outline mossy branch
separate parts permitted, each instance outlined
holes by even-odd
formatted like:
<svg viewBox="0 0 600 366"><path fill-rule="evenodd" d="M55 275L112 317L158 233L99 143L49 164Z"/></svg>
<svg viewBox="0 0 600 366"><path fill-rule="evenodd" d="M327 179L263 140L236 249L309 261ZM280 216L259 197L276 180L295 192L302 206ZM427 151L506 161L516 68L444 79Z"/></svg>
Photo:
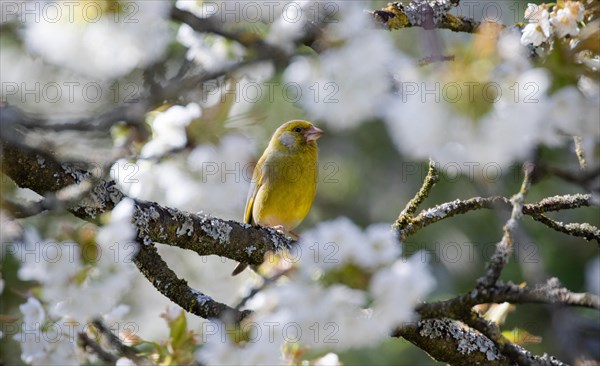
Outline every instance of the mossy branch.
<svg viewBox="0 0 600 366"><path fill-rule="evenodd" d="M523 211L524 199L528 192L531 185L531 174L534 168L530 165L527 165L521 187L518 193L513 196L510 200L512 207L511 216L503 227L503 235L501 240L496 246L496 250L489 263L486 275L477 281L480 288L488 288L495 285L505 265L507 264L509 257L513 251L513 236L519 222L523 215Z"/></svg>
<svg viewBox="0 0 600 366"><path fill-rule="evenodd" d="M376 21L391 30L414 27L421 27L427 29L446 29L457 32L475 33L481 23L471 18L462 16L455 16L449 13L453 6L457 6L460 1L446 2L421 1L415 0L406 5L399 2L395 2L388 4L384 9L373 11L372 14Z"/></svg>
<svg viewBox="0 0 600 366"><path fill-rule="evenodd" d="M430 159L429 164L428 172L422 186L415 196L410 200L400 214L393 227L401 234L406 227L413 223L413 217L418 207L428 196L432 188L439 180L439 174L434 161Z"/></svg>

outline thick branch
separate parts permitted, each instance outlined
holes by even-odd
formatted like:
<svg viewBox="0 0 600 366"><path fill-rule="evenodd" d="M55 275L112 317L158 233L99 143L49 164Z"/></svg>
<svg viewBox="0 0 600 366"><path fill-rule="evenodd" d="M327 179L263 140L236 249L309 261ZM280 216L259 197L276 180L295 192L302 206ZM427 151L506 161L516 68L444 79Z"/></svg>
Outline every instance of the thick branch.
<svg viewBox="0 0 600 366"><path fill-rule="evenodd" d="M600 309L600 299L597 295L573 293L562 287L557 279L553 278L543 285L534 288L520 287L512 283L485 290L475 290L452 299L418 306L416 310L422 319L416 324L408 324L398 329L393 335L402 337L426 351L436 360L456 365L470 365L484 357L482 364L511 364L514 360L521 364L537 364L562 365L560 361L547 356L535 356L521 347L510 342L502 336L497 326L484 320L472 311L472 307L479 304L508 302L515 303L538 303L572 305ZM447 318L462 320L473 329L459 325ZM472 348L473 353L465 351L476 345L482 346L477 350ZM484 334L473 331L475 329Z"/></svg>
<svg viewBox="0 0 600 366"><path fill-rule="evenodd" d="M473 311L470 315L470 317L464 319L465 324L478 331L494 342L502 354L519 365L545 365L560 366L567 365L553 357L549 357L548 355L540 356L536 356L520 346L513 343L503 336L500 330L496 324L486 320Z"/></svg>
<svg viewBox="0 0 600 366"><path fill-rule="evenodd" d="M393 336L402 337L425 351L435 360L457 366L486 365L512 365L513 363L499 352L493 342L481 334L467 327L461 326L452 320L445 319L428 319L422 320L415 324L409 324L399 328L394 332Z"/></svg>
<svg viewBox="0 0 600 366"><path fill-rule="evenodd" d="M140 244L138 253L134 256L134 261L137 267L154 286L157 290L189 312L206 319L217 318L235 322L238 322L248 315L250 311L239 311L216 301L204 294L188 286L187 281L179 278L177 276L162 259L153 245L146 245Z"/></svg>
<svg viewBox="0 0 600 366"><path fill-rule="evenodd" d="M390 3L386 8L372 12L374 19L391 30L413 27L421 27L427 29L447 29L456 32L460 32L475 33L480 25L480 23L471 18L460 16L455 16L449 13L452 7L457 5L458 1L447 3L418 0L414 0L407 5L403 5L399 2Z"/></svg>

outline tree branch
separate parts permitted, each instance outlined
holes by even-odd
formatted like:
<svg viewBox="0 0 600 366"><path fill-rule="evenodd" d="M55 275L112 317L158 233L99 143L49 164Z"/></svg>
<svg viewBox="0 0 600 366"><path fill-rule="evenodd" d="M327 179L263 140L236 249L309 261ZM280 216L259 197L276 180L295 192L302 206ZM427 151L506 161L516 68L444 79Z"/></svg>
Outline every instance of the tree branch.
<svg viewBox="0 0 600 366"><path fill-rule="evenodd" d="M572 236L581 237L589 241L596 240L600 246L600 229L588 223L570 223L564 224L564 223L553 220L542 214L532 214L533 219L555 230Z"/></svg>
<svg viewBox="0 0 600 366"><path fill-rule="evenodd" d="M467 327L461 326L456 322L444 317L443 319L426 319L399 327L391 336L402 337L425 351L435 360L457 366L486 365L512 365L513 362L500 353L494 343L481 334Z"/></svg>
<svg viewBox="0 0 600 366"><path fill-rule="evenodd" d="M480 316L476 312L472 311L469 318L462 319L467 325L483 334L488 338L493 341L503 355L519 365L544 365L561 366L566 365L562 362L553 357L547 355L539 356L534 355L522 347L511 342L505 337L504 337L496 324L488 321Z"/></svg>
<svg viewBox="0 0 600 366"><path fill-rule="evenodd" d="M428 172L422 186L419 191L407 204L394 224L392 225L397 231L402 232L413 220L413 216L420 204L426 199L434 185L439 181L439 176L434 161L430 159L429 164Z"/></svg>
<svg viewBox="0 0 600 366"><path fill-rule="evenodd" d="M153 244L147 245L139 243L139 250L133 259L140 272L151 282L156 289L172 301L176 303L188 312L199 316L206 319L211 319L215 318L235 322L239 322L249 314L249 311L239 311L216 301L210 297L188 286L187 281L179 278L177 276L162 259Z"/></svg>
<svg viewBox="0 0 600 366"><path fill-rule="evenodd" d="M479 209L512 209L513 205L508 198L497 196L492 197L476 197L465 200L458 200L437 205L421 212L402 228L398 228L401 241L425 227L449 217L455 216ZM564 195L545 198L539 202L534 204L525 204L522 209L522 213L532 217L541 213L586 207L595 205L591 194L574 194L572 195Z"/></svg>
<svg viewBox="0 0 600 366"><path fill-rule="evenodd" d="M425 29L447 29L456 32L460 32L475 33L481 23L471 18L460 16L455 16L449 13L452 7L457 6L460 1L441 2L443 1L435 1L413 0L407 5L403 5L399 2L394 2L389 4L381 10L377 10L372 13L376 21L385 26L390 30L413 27L421 27Z"/></svg>
<svg viewBox="0 0 600 366"><path fill-rule="evenodd" d="M465 317L473 306L481 304L508 302L514 304L519 304L532 303L566 305L590 308L600 310L600 297L587 293L574 293L561 286L560 282L555 278L551 278L544 284L538 285L533 288L519 286L510 282L506 284L501 283L494 287L482 289L476 288L469 292L448 300L431 303L420 304L416 309L417 313L423 318L433 318L448 317L458 319Z"/></svg>
<svg viewBox="0 0 600 366"><path fill-rule="evenodd" d="M523 214L523 202L531 184L531 174L533 170L529 165L524 172L524 178L519 192L511 198L512 208L511 216L506 223L503 228L504 233L501 240L496 246L495 252L490 261L486 275L477 281L479 288L488 288L496 284L504 267L508 261L509 257L513 250L513 234Z"/></svg>
<svg viewBox="0 0 600 366"><path fill-rule="evenodd" d="M100 336L104 336L108 341L109 345L118 352L118 354L126 357L134 361L136 365L140 366L153 365L147 358L138 356L138 350L121 342L120 338L116 335L109 329L105 325L100 319L94 319L92 322L93 327L97 330Z"/></svg>
<svg viewBox="0 0 600 366"><path fill-rule="evenodd" d="M118 357L109 352L105 350L97 343L89 337L84 333L78 333L78 342L79 346L83 348L84 350L89 349L93 353L94 353L102 360L109 363L114 364L118 359Z"/></svg>

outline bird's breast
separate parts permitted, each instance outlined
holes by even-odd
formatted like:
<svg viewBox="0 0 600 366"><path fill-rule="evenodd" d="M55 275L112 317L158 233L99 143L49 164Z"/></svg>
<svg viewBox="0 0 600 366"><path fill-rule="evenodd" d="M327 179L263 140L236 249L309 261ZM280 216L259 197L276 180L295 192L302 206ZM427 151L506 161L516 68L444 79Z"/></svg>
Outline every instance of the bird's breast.
<svg viewBox="0 0 600 366"><path fill-rule="evenodd" d="M315 196L318 176L316 152L313 156L295 159L291 158L269 159L262 165L264 181L257 194L253 210L253 216L256 223L265 226L283 226L287 231L292 230L301 223L310 210Z"/></svg>

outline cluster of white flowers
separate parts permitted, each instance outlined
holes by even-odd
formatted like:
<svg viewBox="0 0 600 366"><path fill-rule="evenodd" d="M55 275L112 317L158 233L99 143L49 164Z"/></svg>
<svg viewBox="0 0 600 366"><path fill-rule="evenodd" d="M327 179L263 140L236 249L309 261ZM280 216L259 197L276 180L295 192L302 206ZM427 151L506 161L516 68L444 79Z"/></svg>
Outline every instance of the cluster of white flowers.
<svg viewBox="0 0 600 366"><path fill-rule="evenodd" d="M115 163L111 170L112 177L121 189L130 197L154 201L161 204L193 212L203 211L216 216L240 220L243 209L254 166L251 162L254 157L255 145L249 140L237 134L229 134L221 138L218 145L200 144L187 154L180 154L163 161L157 162L141 159L135 162L120 160ZM159 134L156 139L165 139ZM173 122L177 126L181 123Z"/></svg>
<svg viewBox="0 0 600 366"><path fill-rule="evenodd" d="M435 280L419 255L406 259L399 259L399 244L392 234L390 226L385 224L371 225L364 232L347 218L341 218L333 221L321 223L315 228L303 234L299 244L299 271L288 281L282 281L257 294L247 306L255 311L248 326L248 339L243 347L223 328L205 335L207 341L197 353L198 361L207 363L264 364L281 364L289 355L282 351L287 345L294 344L316 351L341 350L373 346L388 338L391 331L402 323L414 320L414 306L434 288ZM356 289L340 283L326 285L321 281L332 270L340 270L346 265L356 265L371 276L365 289ZM331 356L321 362L337 364L337 357Z"/></svg>
<svg viewBox="0 0 600 366"><path fill-rule="evenodd" d="M306 57L299 57L285 70L284 77L286 82L301 86L299 100L311 119L324 120L331 128L339 130L355 127L366 120L377 116L379 109L383 107L384 97L392 87L389 71L395 60L396 52L388 33L373 29L360 4L350 3L343 9L343 16L340 22L331 24L330 28L333 43L336 39L342 44L336 48L325 50L318 58Z"/></svg>
<svg viewBox="0 0 600 366"><path fill-rule="evenodd" d="M275 2L271 1L235 2L220 1L208 2L202 2L186 0L179 0L175 3L177 8L191 12L202 19L210 17L221 22L228 22L242 28L245 26L252 33L257 26L270 25L265 42L290 52L294 51L293 42L303 35L307 22L315 22L328 14L322 3L311 1ZM196 32L186 24L181 24L177 36L177 40L189 49L187 54L188 58L210 71L214 71L242 58L244 50L240 44L217 35L209 35ZM330 8L334 3L329 3Z"/></svg>
<svg viewBox="0 0 600 366"><path fill-rule="evenodd" d="M580 1L572 1L568 0L562 5L555 5L551 13L547 4L536 5L538 4L529 4L524 16L528 21L522 32L521 43L524 45L532 44L534 46L538 46L547 41L552 35L554 31L559 38L567 36L575 36L579 34L578 22L583 21L585 8Z"/></svg>
<svg viewBox="0 0 600 366"><path fill-rule="evenodd" d="M122 0L114 3L115 9L104 6L110 2L64 1L57 1L51 10L42 0L26 6L39 12L34 16L25 16L25 43L32 53L41 55L45 60L62 67L66 67L80 74L102 78L116 78L127 74L137 67L144 67L161 57L171 39L168 28L169 2Z"/></svg>
<svg viewBox="0 0 600 366"><path fill-rule="evenodd" d="M533 44L534 46L538 46L545 41L551 36L551 28L549 18L549 13L546 6L539 6L535 4L528 4L528 7L525 13L525 17L529 22L524 28L522 32L521 43L525 45L529 44Z"/></svg>
<svg viewBox="0 0 600 366"><path fill-rule="evenodd" d="M0 52L0 75L2 75L2 100L21 109L26 113L45 116L51 121L66 118L84 118L112 103L117 96L111 90L111 84L107 81L96 80L90 77L76 76L67 70L46 63L38 57L32 56L19 47L4 40L4 36L0 35L0 42L2 42L2 52Z"/></svg>
<svg viewBox="0 0 600 366"><path fill-rule="evenodd" d="M301 269L309 278L315 275L321 270L328 270L341 267L349 263L356 265L367 270L373 270L390 263L390 260L398 257L400 253L400 248L396 239L391 234L389 224L372 224L364 232L349 219L345 217L341 217L333 221L320 224L302 235L302 254L306 256L312 256L311 260L304 260L301 264Z"/></svg>
<svg viewBox="0 0 600 366"><path fill-rule="evenodd" d="M412 58L406 57L394 48L389 37L389 33L369 30L368 20L361 7L350 4L342 8L340 23L328 25L328 38L335 46L314 57L298 56L283 74L286 82L301 85L299 100L310 118L324 121L333 129L353 128L372 118L381 118L386 122L392 139L400 151L413 158L426 159L430 157L441 163L463 163L479 165L476 169L482 169L491 163L496 170L489 175L502 173L497 171L525 158L539 144L554 146L570 141L569 136L578 135L593 139L599 137L597 105L600 97L596 83L586 92L583 87L570 87L557 91L551 90L552 76L543 69L534 69L521 42L540 44L554 32L559 35L577 35L577 23L583 19L583 7L580 2L568 1L551 9L544 6L529 7L526 15L530 22L522 34L508 29L501 33L494 52L498 56L470 64L472 74L461 74L451 65L440 65L436 68L418 67ZM568 113L577 118L565 118Z"/></svg>
<svg viewBox="0 0 600 366"><path fill-rule="evenodd" d="M187 58L202 66L208 71L213 72L225 67L237 60L241 59L243 52L242 46L234 42L229 41L224 37L195 32L188 24L181 24L177 34L176 39L183 45L188 48L187 54Z"/></svg>
<svg viewBox="0 0 600 366"><path fill-rule="evenodd" d="M500 171L514 162L526 159L531 150L540 143L555 147L570 140L569 136L578 135L588 139L597 139L600 135L597 106L600 99L600 94L597 89L587 94L574 87L564 88L549 96L551 74L544 69L532 67L519 44L518 36L513 33L502 33L496 48L501 61L489 70L489 80L448 80L449 68L441 67L431 70L416 67L409 59L398 64L398 94L389 98L384 116L391 136L399 150L411 156L423 159L430 157L442 164L478 164L475 169L483 169L492 163L495 171L488 173L496 178ZM487 106L488 110L475 118L460 110L461 102L472 97L472 102ZM483 89L469 89L469 84L478 85ZM481 63L483 71L490 65Z"/></svg>
<svg viewBox="0 0 600 366"><path fill-rule="evenodd" d="M176 105L161 113L153 119L152 124L153 136L152 140L145 144L141 151L141 158L154 158L159 157L173 150L184 147L187 142L187 136L185 128L195 119L201 117L201 109L199 105L195 103L191 103L184 107Z"/></svg>
<svg viewBox="0 0 600 366"><path fill-rule="evenodd" d="M34 365L57 364L80 364L87 356L77 349L77 335L86 329L87 323L97 317L103 316L108 328L119 330L121 318L130 310L127 306L119 303L123 295L128 292L136 271L130 260L138 247L132 241L135 232L130 222L133 205L132 201L126 199L116 206L109 222L98 233L97 237L99 244L94 249L84 248L75 243L41 240L36 232L30 229L25 232L24 239L14 253L23 262L18 274L20 279L37 281L42 287L39 299L32 296L19 307L24 316L21 332L13 337L22 345L22 361Z"/></svg>

